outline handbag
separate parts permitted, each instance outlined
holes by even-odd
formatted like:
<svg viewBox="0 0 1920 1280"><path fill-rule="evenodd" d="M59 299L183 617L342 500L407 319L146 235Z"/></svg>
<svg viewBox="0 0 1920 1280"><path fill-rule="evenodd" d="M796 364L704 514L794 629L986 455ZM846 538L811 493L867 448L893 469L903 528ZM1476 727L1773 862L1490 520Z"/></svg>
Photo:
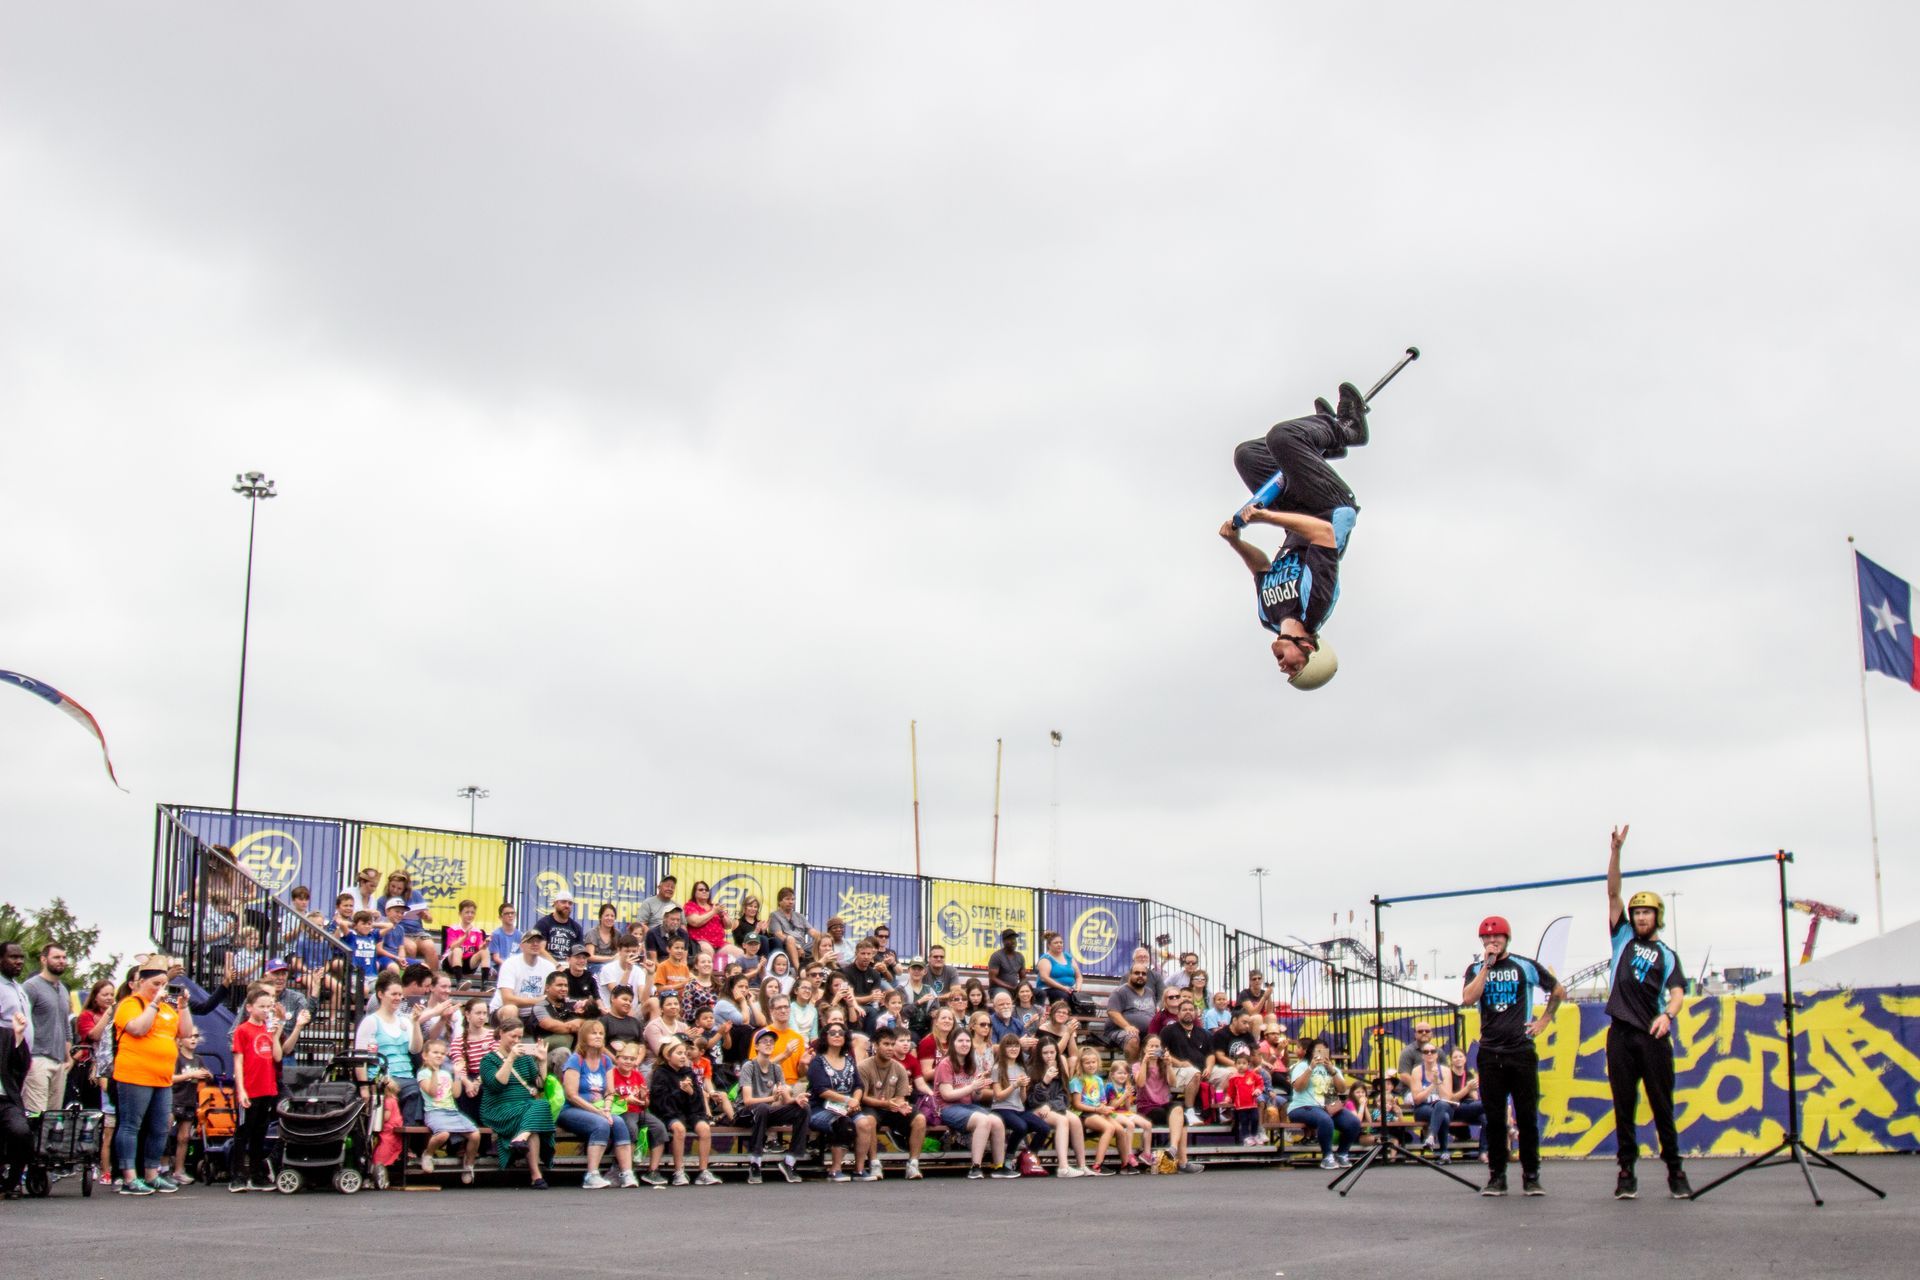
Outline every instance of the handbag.
<svg viewBox="0 0 1920 1280"><path fill-rule="evenodd" d="M1096 1012L1095 1004L1091 998L1079 992L1070 992L1067 997L1071 1012L1077 1017L1092 1017Z"/></svg>

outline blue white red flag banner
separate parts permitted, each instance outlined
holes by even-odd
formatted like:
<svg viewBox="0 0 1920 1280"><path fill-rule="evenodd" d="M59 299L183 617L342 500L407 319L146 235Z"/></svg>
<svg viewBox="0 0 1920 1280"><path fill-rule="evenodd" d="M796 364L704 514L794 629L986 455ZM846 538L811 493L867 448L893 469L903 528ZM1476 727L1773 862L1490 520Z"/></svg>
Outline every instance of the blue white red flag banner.
<svg viewBox="0 0 1920 1280"><path fill-rule="evenodd" d="M1909 583L1856 552L1856 563L1864 669L1878 671L1920 690L1920 647L1916 643L1913 625L1912 595Z"/></svg>
<svg viewBox="0 0 1920 1280"><path fill-rule="evenodd" d="M93 715L73 699L45 683L12 671L0 670L0 683L10 683L48 702L71 717L92 735L100 744L106 769L113 784L123 791L127 790L118 783L111 761L104 735Z"/></svg>

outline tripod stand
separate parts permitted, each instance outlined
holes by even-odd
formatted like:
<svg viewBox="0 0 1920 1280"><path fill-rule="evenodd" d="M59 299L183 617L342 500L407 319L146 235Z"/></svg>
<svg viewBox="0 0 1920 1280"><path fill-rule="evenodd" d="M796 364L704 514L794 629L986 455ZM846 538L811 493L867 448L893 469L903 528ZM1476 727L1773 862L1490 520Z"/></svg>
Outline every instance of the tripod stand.
<svg viewBox="0 0 1920 1280"><path fill-rule="evenodd" d="M1788 1108L1787 1127L1781 1142L1769 1151L1752 1159L1693 1192L1691 1199L1697 1200L1723 1184L1751 1170L1796 1163L1804 1177L1816 1208L1825 1203L1814 1181L1810 1165L1815 1164L1838 1173L1884 1200L1886 1193L1848 1170L1804 1141L1800 1125L1800 1105L1797 1087L1795 1033L1795 1004L1788 934L1789 901L1784 866L1794 858L1790 852L1781 851L1774 855L1778 870L1780 901L1783 999L1786 1027L1785 1055L1788 1085Z"/></svg>
<svg viewBox="0 0 1920 1280"><path fill-rule="evenodd" d="M1374 958L1376 998L1373 1048L1377 1071L1374 1096L1381 1107L1382 1123L1374 1145L1352 1166L1342 1171L1328 1185L1328 1190L1336 1190L1344 1198L1375 1163L1390 1154L1448 1177L1475 1193L1479 1190L1471 1181L1407 1146L1385 1122L1390 1086L1384 1057L1384 982L1382 964L1383 939L1381 917L1383 901L1378 894L1372 898L1374 921Z"/></svg>

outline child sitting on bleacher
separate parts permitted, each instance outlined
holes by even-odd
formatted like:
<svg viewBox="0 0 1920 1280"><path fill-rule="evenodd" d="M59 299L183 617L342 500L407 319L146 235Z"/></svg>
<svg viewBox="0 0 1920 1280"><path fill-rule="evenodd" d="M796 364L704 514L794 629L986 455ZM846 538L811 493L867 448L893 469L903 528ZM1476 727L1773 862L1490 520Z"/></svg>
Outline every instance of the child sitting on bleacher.
<svg viewBox="0 0 1920 1280"><path fill-rule="evenodd" d="M420 1158L422 1173L433 1173L435 1153L447 1146L454 1136L464 1135L465 1139L460 1180L464 1186L472 1183L482 1135L473 1121L459 1109L458 1099L465 1090L466 1078L463 1069L447 1069L449 1042L436 1039L425 1041L422 1053L422 1066L416 1077L422 1093L424 1118L430 1135Z"/></svg>

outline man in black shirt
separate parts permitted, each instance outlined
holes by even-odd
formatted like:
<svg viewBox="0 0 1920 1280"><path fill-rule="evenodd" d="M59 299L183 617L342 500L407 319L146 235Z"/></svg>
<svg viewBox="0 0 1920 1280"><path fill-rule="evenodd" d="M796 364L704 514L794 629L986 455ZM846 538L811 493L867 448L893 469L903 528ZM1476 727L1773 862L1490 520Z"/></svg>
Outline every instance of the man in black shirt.
<svg viewBox="0 0 1920 1280"><path fill-rule="evenodd" d="M865 939L856 946L853 964L839 970L849 985L869 1024L887 989L880 973L874 964L877 949L871 939ZM866 1025L853 1030L866 1031Z"/></svg>
<svg viewBox="0 0 1920 1280"><path fill-rule="evenodd" d="M667 957L672 942L678 940L686 943L688 956L698 956L698 951L684 926L684 910L676 906L666 912L661 924L649 929L645 939L645 946L649 959L656 962Z"/></svg>
<svg viewBox="0 0 1920 1280"><path fill-rule="evenodd" d="M597 979L588 967L589 952L583 947L576 947L569 956L565 967L558 972L566 977L567 984L567 996L574 1014L582 1018L593 1018L599 1015L598 995L599 991Z"/></svg>
<svg viewBox="0 0 1920 1280"><path fill-rule="evenodd" d="M1219 531L1256 578L1256 609L1261 625L1276 634L1270 647L1281 670L1297 688L1314 688L1331 678L1337 666L1330 651L1320 645L1319 633L1337 601L1339 567L1359 510L1356 498L1326 458L1344 456L1348 445L1366 443L1366 403L1352 384L1342 384L1339 415L1318 401L1316 415L1277 424L1261 439L1245 441L1234 450L1234 465L1253 496ZM1272 558L1241 540L1241 529L1250 522L1274 524L1287 533L1281 549Z"/></svg>
<svg viewBox="0 0 1920 1280"><path fill-rule="evenodd" d="M990 956L987 967L989 998L995 990L1005 990L1011 995L1020 983L1027 967L1025 958L1017 949L1019 934L1015 929L1007 928L1001 935L1002 948Z"/></svg>
<svg viewBox="0 0 1920 1280"><path fill-rule="evenodd" d="M1629 829L1624 825L1612 832L1608 873L1609 917L1613 962L1607 1012L1611 1018L1606 1043L1608 1074L1615 1112L1618 1173L1615 1196L1624 1200L1637 1197L1636 1161L1638 1154L1637 1110L1640 1088L1645 1087L1672 1198L1685 1199L1692 1195L1679 1155L1673 1103L1675 1072L1672 1032L1674 1019L1685 997L1686 985L1678 955L1656 936L1663 924L1664 906L1657 893L1637 892L1627 904L1621 901L1620 855Z"/></svg>
<svg viewBox="0 0 1920 1280"><path fill-rule="evenodd" d="M1182 1092L1187 1125L1199 1125L1201 1121L1195 1105L1199 1087L1212 1054L1213 1038L1199 1021L1193 997L1182 994L1176 1019L1164 1025L1158 1034L1175 1066L1172 1077L1173 1086Z"/></svg>
<svg viewBox="0 0 1920 1280"><path fill-rule="evenodd" d="M572 951L580 944L583 934L581 923L573 914L574 903L569 892L563 891L553 901L551 913L540 918L532 928L545 939L549 954L557 964L564 965Z"/></svg>
<svg viewBox="0 0 1920 1280"><path fill-rule="evenodd" d="M1518 1130L1524 1195L1545 1195L1539 1179L1538 1057L1533 1040L1551 1025L1553 1013L1566 996L1565 988L1552 973L1532 959L1508 952L1511 929L1504 917L1490 916L1481 923L1479 931L1484 957L1468 967L1462 1003L1478 1003L1481 1015L1481 1040L1478 1061L1486 1120L1483 1130L1488 1149L1489 1179L1482 1195L1506 1196L1508 1152L1505 1121L1510 1097ZM1537 1019L1530 1016L1534 991L1548 991L1547 1005Z"/></svg>

